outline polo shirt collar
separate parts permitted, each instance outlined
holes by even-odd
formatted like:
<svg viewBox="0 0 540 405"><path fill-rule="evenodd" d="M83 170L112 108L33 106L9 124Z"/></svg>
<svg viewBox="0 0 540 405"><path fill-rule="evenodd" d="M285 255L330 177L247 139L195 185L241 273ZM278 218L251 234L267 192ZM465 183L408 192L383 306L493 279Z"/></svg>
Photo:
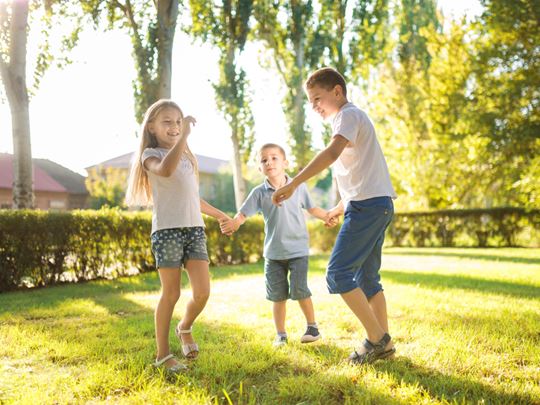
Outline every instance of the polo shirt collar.
<svg viewBox="0 0 540 405"><path fill-rule="evenodd" d="M270 183L266 177L265 177L264 181L264 185L266 190L276 190ZM286 181L285 185L289 184L291 181L290 177L286 174L285 173Z"/></svg>

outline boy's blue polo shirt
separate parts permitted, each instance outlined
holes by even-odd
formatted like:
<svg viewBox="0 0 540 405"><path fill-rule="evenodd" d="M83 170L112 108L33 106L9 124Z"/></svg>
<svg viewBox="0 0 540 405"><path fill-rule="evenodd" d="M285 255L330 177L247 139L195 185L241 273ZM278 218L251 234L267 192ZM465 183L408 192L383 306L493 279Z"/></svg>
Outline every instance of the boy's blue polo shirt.
<svg viewBox="0 0 540 405"><path fill-rule="evenodd" d="M298 187L290 198L284 201L280 207L273 204L271 198L275 190L266 178L264 183L253 189L239 210L246 218L259 212L263 214L265 226L265 238L263 255L266 259L281 260L309 255L309 238L304 215L302 209L309 209L314 207L306 186L304 182ZM287 184L291 181L287 176Z"/></svg>

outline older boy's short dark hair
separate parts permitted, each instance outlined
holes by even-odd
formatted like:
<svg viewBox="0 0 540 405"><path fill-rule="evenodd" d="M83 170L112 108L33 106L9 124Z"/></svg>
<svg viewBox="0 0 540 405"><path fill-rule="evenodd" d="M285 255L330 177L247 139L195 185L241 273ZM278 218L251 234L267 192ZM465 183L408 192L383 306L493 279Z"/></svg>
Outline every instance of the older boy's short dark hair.
<svg viewBox="0 0 540 405"><path fill-rule="evenodd" d="M325 67L317 70L310 75L304 84L306 89L310 89L316 86L319 86L327 90L333 89L336 85L340 85L343 91L343 94L346 98L347 92L346 83L344 77L336 70L330 67Z"/></svg>
<svg viewBox="0 0 540 405"><path fill-rule="evenodd" d="M286 159L286 153L284 149L284 148L277 144L271 143L265 143L259 150L257 154L259 158L263 150L271 148L275 148L279 150L282 154L284 159Z"/></svg>

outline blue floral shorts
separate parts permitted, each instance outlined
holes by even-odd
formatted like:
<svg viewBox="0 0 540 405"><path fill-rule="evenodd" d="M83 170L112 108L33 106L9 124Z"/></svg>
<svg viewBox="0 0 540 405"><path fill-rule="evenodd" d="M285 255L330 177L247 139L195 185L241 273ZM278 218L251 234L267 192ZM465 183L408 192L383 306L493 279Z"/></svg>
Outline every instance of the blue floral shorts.
<svg viewBox="0 0 540 405"><path fill-rule="evenodd" d="M158 268L167 267L179 268L189 260L204 260L208 261L208 257L206 243L206 236L203 227L185 227L183 228L175 228L158 230L151 235L151 239L152 251L155 257Z"/></svg>

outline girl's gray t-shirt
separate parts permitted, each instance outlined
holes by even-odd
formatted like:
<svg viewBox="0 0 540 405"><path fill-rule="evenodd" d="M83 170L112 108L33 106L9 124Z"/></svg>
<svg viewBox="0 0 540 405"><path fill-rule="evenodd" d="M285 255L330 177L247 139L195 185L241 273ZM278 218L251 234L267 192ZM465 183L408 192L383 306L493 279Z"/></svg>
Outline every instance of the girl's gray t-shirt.
<svg viewBox="0 0 540 405"><path fill-rule="evenodd" d="M186 154L183 154L176 169L170 177L159 176L146 170L152 190L153 205L152 226L152 233L162 229L204 226L204 222L201 214L198 179L193 166ZM156 157L162 161L170 150L159 147L157 148L147 148L143 151L140 162L144 165L145 160L150 157Z"/></svg>

